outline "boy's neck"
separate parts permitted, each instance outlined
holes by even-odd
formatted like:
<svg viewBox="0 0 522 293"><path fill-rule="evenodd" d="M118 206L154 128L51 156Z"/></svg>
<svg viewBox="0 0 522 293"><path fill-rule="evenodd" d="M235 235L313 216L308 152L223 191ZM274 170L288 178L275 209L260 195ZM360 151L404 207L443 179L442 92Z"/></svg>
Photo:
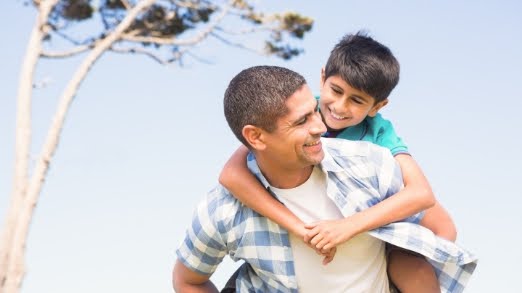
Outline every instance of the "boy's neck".
<svg viewBox="0 0 522 293"><path fill-rule="evenodd" d="M343 131L345 129L338 130L328 129L323 135L323 137L332 138L333 138L337 137L339 133Z"/></svg>

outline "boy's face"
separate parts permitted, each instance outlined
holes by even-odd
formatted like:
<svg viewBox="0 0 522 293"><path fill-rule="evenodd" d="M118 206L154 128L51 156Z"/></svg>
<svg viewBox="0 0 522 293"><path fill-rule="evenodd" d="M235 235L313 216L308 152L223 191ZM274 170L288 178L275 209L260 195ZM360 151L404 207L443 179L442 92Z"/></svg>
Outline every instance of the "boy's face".
<svg viewBox="0 0 522 293"><path fill-rule="evenodd" d="M321 81L321 89L319 105L323 119L329 130L338 130L359 124L368 116L374 117L380 109L388 103L387 99L376 104L374 98L363 92L353 88L338 75L328 77L325 81L323 70Z"/></svg>

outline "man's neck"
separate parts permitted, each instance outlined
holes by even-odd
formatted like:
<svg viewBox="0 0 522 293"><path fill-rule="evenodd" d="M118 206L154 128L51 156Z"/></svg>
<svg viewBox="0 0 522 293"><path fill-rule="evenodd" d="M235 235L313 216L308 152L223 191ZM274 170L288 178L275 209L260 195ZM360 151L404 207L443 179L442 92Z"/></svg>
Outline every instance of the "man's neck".
<svg viewBox="0 0 522 293"><path fill-rule="evenodd" d="M285 168L279 165L269 164L260 158L257 162L261 172L271 186L282 189L288 189L297 187L306 182L310 176L313 170L313 166L308 166L303 168L295 169Z"/></svg>

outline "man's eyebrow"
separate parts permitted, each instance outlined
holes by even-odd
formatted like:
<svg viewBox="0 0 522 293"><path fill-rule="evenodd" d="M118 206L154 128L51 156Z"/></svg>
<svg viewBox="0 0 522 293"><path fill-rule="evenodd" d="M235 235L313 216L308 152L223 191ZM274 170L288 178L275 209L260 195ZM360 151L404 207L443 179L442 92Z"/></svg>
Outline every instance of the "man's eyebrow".
<svg viewBox="0 0 522 293"><path fill-rule="evenodd" d="M313 111L306 113L305 113L294 120L292 121L292 125L296 125L297 124L302 120L307 117L314 114L315 113L319 110L319 102L320 101L316 100L316 104Z"/></svg>

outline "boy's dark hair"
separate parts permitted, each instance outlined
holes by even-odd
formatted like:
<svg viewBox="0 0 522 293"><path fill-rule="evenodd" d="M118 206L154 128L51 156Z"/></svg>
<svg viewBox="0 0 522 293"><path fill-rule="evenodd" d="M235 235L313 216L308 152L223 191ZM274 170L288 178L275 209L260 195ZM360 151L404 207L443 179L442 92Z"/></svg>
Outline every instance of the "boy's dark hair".
<svg viewBox="0 0 522 293"><path fill-rule="evenodd" d="M331 76L338 75L353 88L364 92L374 98L376 103L386 99L397 84L399 80L400 68L399 63L390 50L385 46L376 41L363 32L358 32L355 34L349 34L343 37L341 41L334 47L327 62L325 69L325 80Z"/></svg>
<svg viewBox="0 0 522 293"><path fill-rule="evenodd" d="M251 125L259 127L269 132L275 130L277 120L289 112L286 106L286 100L306 83L305 79L299 74L291 70L282 67L272 66L257 66L243 70L230 81L224 96L224 111L226 119L235 136L246 146L250 148L242 134L243 127L247 125Z"/></svg>

